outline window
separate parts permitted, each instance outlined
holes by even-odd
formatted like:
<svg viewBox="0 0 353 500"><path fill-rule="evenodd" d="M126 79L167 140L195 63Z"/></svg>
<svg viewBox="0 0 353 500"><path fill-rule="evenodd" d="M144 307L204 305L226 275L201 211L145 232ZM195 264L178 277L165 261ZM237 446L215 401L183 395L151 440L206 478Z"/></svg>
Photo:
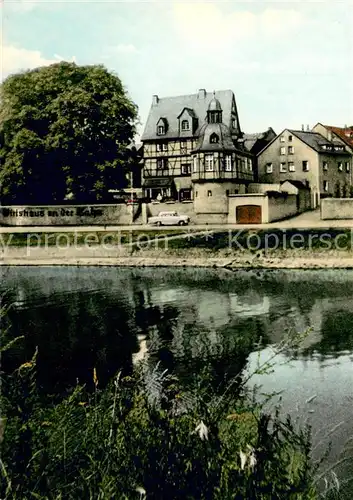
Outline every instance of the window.
<svg viewBox="0 0 353 500"><path fill-rule="evenodd" d="M212 135L211 133L210 139L210 143L214 144L218 144L219 142L219 136L217 134L213 133Z"/></svg>
<svg viewBox="0 0 353 500"><path fill-rule="evenodd" d="M195 197L198 197L198 191L195 192Z"/></svg>
<svg viewBox="0 0 353 500"><path fill-rule="evenodd" d="M289 146L288 149L288 154L294 154L294 147L293 146Z"/></svg>
<svg viewBox="0 0 353 500"><path fill-rule="evenodd" d="M338 169L341 173L343 170L343 163L342 162L338 162Z"/></svg>
<svg viewBox="0 0 353 500"><path fill-rule="evenodd" d="M181 127L183 131L185 131L189 130L189 121L187 120L182 120Z"/></svg>
<svg viewBox="0 0 353 500"><path fill-rule="evenodd" d="M285 155L286 153L286 148L285 147L281 147L280 149L280 153L281 155Z"/></svg>
<svg viewBox="0 0 353 500"><path fill-rule="evenodd" d="M248 160L249 170L252 171L252 160L249 158Z"/></svg>
<svg viewBox="0 0 353 500"><path fill-rule="evenodd" d="M267 163L266 168L266 173L273 173L273 164L271 163Z"/></svg>
<svg viewBox="0 0 353 500"><path fill-rule="evenodd" d="M328 181L324 180L323 183L323 188L326 193L328 190Z"/></svg>
<svg viewBox="0 0 353 500"><path fill-rule="evenodd" d="M229 172L230 171L232 171L232 156L230 155L226 155L225 158L225 170Z"/></svg>
<svg viewBox="0 0 353 500"><path fill-rule="evenodd" d="M182 175L190 175L191 173L191 165L189 164L182 164L181 167L181 171Z"/></svg>
<svg viewBox="0 0 353 500"><path fill-rule="evenodd" d="M236 128L236 120L233 116L232 121L232 127L235 128Z"/></svg>
<svg viewBox="0 0 353 500"><path fill-rule="evenodd" d="M293 139L293 136L291 135L288 136L288 140L290 143Z"/></svg>
<svg viewBox="0 0 353 500"><path fill-rule="evenodd" d="M307 161L303 161L302 164L302 168L304 172L305 172L309 171L309 162Z"/></svg>
<svg viewBox="0 0 353 500"><path fill-rule="evenodd" d="M346 171L347 173L350 172L350 163L348 162L345 163Z"/></svg>
<svg viewBox="0 0 353 500"><path fill-rule="evenodd" d="M288 168L289 172L295 172L295 167L294 162L289 162L288 164Z"/></svg>
<svg viewBox="0 0 353 500"><path fill-rule="evenodd" d="M180 144L180 148L181 154L186 154L187 152L187 142L183 141L181 141Z"/></svg>
<svg viewBox="0 0 353 500"><path fill-rule="evenodd" d="M167 169L168 167L167 159L165 158L161 158L157 159L157 169L162 170Z"/></svg>
<svg viewBox="0 0 353 500"><path fill-rule="evenodd" d="M214 165L214 158L212 154L206 154L205 157L205 171L209 171L207 172L213 171Z"/></svg>
<svg viewBox="0 0 353 500"><path fill-rule="evenodd" d="M229 196L229 190L226 190L226 196Z"/></svg>
<svg viewBox="0 0 353 500"><path fill-rule="evenodd" d="M168 150L168 144L166 143L157 143L157 152L166 151Z"/></svg>
<svg viewBox="0 0 353 500"><path fill-rule="evenodd" d="M283 161L280 165L280 172L285 173L283 172L287 172L287 170L286 163L283 163Z"/></svg>
<svg viewBox="0 0 353 500"><path fill-rule="evenodd" d="M212 191L210 190L208 190L207 195L208 197L212 197Z"/></svg>
<svg viewBox="0 0 353 500"><path fill-rule="evenodd" d="M285 142L285 136L281 136L280 138L280 142L283 142L281 143Z"/></svg>
<svg viewBox="0 0 353 500"><path fill-rule="evenodd" d="M157 134L160 135L164 135L165 133L165 127L163 125L159 125L157 129Z"/></svg>
<svg viewBox="0 0 353 500"><path fill-rule="evenodd" d="M196 173L198 169L197 166L198 168L198 161L197 156L194 156L193 159L193 172Z"/></svg>
<svg viewBox="0 0 353 500"><path fill-rule="evenodd" d="M328 163L329 162L325 161L323 163L323 170L326 171L328 170Z"/></svg>

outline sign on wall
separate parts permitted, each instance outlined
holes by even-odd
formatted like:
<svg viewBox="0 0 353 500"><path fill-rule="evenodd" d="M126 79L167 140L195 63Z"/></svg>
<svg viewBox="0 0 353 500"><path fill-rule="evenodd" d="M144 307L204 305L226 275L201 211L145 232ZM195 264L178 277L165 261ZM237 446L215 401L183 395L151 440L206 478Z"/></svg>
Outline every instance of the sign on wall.
<svg viewBox="0 0 353 500"><path fill-rule="evenodd" d="M25 207L21 206L10 206L0 207L0 224L11 226L35 226L66 225L113 224L131 224L134 215L139 207L120 204L118 205L102 205L60 206L29 206Z"/></svg>

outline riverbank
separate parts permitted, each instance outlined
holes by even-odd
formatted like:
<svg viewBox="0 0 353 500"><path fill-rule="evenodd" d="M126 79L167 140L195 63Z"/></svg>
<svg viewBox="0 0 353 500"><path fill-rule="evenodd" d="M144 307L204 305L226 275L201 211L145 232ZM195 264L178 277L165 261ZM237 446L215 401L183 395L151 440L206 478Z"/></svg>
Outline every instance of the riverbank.
<svg viewBox="0 0 353 500"><path fill-rule="evenodd" d="M9 236L1 241L0 265L11 266L108 266L141 267L187 267L244 269L323 269L330 268L353 269L353 234L351 230L344 229L322 230L279 230L211 231L200 232L173 230L166 232L156 230L147 234L140 231L134 231L130 233L104 233L77 235L63 233L55 237L44 234L34 236L16 235L13 239Z"/></svg>
<svg viewBox="0 0 353 500"><path fill-rule="evenodd" d="M12 250L6 257L1 259L0 265L5 266L102 266L125 267L189 267L212 268L241 269L329 269L335 268L340 269L353 269L353 253L325 253L305 252L294 254L289 251L278 251L266 257L249 254L241 255L222 255L222 252L211 254L206 251L190 252L189 251L164 253L149 251L140 252L136 255L124 256L113 255L107 256L97 251L92 255L80 255L76 252L69 252L65 255L46 255L43 251L42 255L26 256Z"/></svg>

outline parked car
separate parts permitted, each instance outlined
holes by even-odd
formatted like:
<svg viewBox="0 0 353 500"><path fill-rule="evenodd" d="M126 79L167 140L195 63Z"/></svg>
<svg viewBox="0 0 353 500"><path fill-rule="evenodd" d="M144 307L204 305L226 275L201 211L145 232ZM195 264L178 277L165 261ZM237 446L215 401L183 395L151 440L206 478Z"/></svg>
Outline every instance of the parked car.
<svg viewBox="0 0 353 500"><path fill-rule="evenodd" d="M174 211L169 212L161 212L156 216L148 218L148 224L159 225L157 226L166 225L188 225L190 221L190 217L186 215L181 215Z"/></svg>

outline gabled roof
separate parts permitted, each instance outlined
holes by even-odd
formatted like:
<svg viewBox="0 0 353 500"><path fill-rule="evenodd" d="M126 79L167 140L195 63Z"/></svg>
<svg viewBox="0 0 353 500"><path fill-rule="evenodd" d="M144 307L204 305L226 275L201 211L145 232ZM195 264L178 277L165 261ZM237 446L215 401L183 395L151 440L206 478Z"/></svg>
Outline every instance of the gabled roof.
<svg viewBox="0 0 353 500"><path fill-rule="evenodd" d="M343 128L334 126L324 125L323 125L325 128L329 130L335 134L350 147L353 148L353 126L349 127L345 127Z"/></svg>
<svg viewBox="0 0 353 500"><path fill-rule="evenodd" d="M270 126L266 131L257 133L244 134L243 138L245 147L248 151L252 151L252 150L257 142L267 138L268 134L272 133L276 138L276 134L274 131ZM258 153L254 150L254 154Z"/></svg>
<svg viewBox="0 0 353 500"><path fill-rule="evenodd" d="M265 146L262 150L257 153L257 157L261 154L275 141L286 131L290 132L291 134L295 136L318 153L333 154L337 151L326 151L321 147L329 144L337 146L338 142L334 140L330 141L320 134L315 132L289 129L285 129ZM344 155L350 155L349 151L340 151L339 154Z"/></svg>
<svg viewBox="0 0 353 500"><path fill-rule="evenodd" d="M293 185L294 186L298 189L310 190L311 189L302 182L298 180L287 179L287 180L282 181L281 180L280 185L282 185L287 182Z"/></svg>
<svg viewBox="0 0 353 500"><path fill-rule="evenodd" d="M184 107L180 114L179 114L177 118L179 119L182 115L185 112L183 111L187 111L191 117L196 118L195 111L194 113L193 109L186 107Z"/></svg>
<svg viewBox="0 0 353 500"><path fill-rule="evenodd" d="M169 127L167 132L163 137L167 139L179 137L179 124L178 117L184 108L191 109L195 115L199 120L199 127L194 132L190 131L190 136L198 136L200 129L207 117L207 112L209 104L214 97L213 92L206 92L204 97L197 94L184 95L171 97L159 98L157 103L151 106L149 114L143 134L141 138L142 141L158 139L156 127L158 120L162 117L166 117L168 121ZM223 112L223 121L229 128L231 125L231 117L232 103L234 96L233 90L222 90L214 92L216 97L220 102ZM182 136L185 137L185 131Z"/></svg>
<svg viewBox="0 0 353 500"><path fill-rule="evenodd" d="M161 121L166 127L168 126L168 122L167 117L166 119L163 115L163 117L159 117L158 122L157 121L156 125L160 123Z"/></svg>
<svg viewBox="0 0 353 500"><path fill-rule="evenodd" d="M309 146L313 149L318 152L322 152L322 146L326 144L331 143L325 137L318 133L309 131L304 131L290 130L289 128L289 131L303 142Z"/></svg>
<svg viewBox="0 0 353 500"><path fill-rule="evenodd" d="M245 133L243 137L244 143L245 148L251 151L251 150L258 140L262 139L264 135L264 133L257 133L247 134Z"/></svg>
<svg viewBox="0 0 353 500"><path fill-rule="evenodd" d="M316 151L322 153L328 153L323 150L322 146L329 144L333 145L337 144L337 141L330 141L320 134L315 132L290 130L288 131L290 132ZM341 151L340 154L350 154L346 151ZM332 150L331 153L335 153Z"/></svg>

